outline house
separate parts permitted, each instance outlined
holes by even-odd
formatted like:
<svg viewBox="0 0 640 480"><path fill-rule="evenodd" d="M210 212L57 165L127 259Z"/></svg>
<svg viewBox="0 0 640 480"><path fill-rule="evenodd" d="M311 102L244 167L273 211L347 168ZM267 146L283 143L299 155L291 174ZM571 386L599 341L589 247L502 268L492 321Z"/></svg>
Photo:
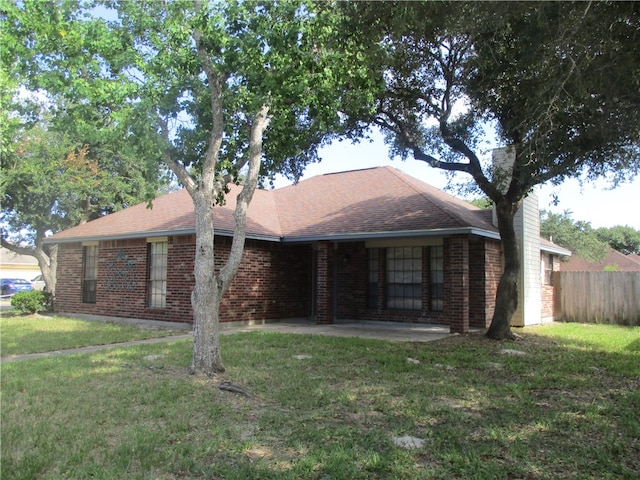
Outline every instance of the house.
<svg viewBox="0 0 640 480"><path fill-rule="evenodd" d="M28 280L31 280L41 273L37 259L32 256L18 254L0 246L0 276L3 278L16 278Z"/></svg>
<svg viewBox="0 0 640 480"><path fill-rule="evenodd" d="M634 254L626 255L613 249L609 249L604 259L596 262L587 260L578 256L572 256L566 261L561 263L560 270L568 272L603 271L634 272L640 271L640 256Z"/></svg>
<svg viewBox="0 0 640 480"><path fill-rule="evenodd" d="M487 327L492 318L496 291L502 268L501 247L491 211L481 210L389 166L317 176L294 185L270 191L257 190L248 211L246 246L240 270L222 301L221 317L224 322L256 322L312 317L319 323L331 323L337 320L375 320L448 324L452 332L466 332L471 327ZM59 313L124 317L192 323L190 296L194 281L195 221L191 198L184 189L156 198L150 210L144 203L53 235L45 241L59 244L56 301L55 308ZM553 317L553 286L543 286L545 269L558 269L557 256L571 253L539 238L539 229L534 235L536 311L527 319L519 320L523 326ZM226 205L214 207L216 231L215 241L217 269L230 250L235 202L238 186L227 195ZM546 257L546 268L540 261Z"/></svg>

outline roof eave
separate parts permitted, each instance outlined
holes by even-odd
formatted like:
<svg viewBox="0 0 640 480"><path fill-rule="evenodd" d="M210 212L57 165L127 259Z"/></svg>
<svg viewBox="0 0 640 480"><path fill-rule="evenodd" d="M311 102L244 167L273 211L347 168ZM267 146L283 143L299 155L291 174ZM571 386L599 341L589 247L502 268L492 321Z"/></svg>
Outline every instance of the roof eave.
<svg viewBox="0 0 640 480"><path fill-rule="evenodd" d="M541 244L540 246L540 250L545 252L559 255L564 256L571 256L572 252L571 251L566 249L559 246L550 246Z"/></svg>
<svg viewBox="0 0 640 480"><path fill-rule="evenodd" d="M434 237L454 235L466 235L470 234L498 240L500 239L498 232L472 227L463 227L459 228L436 229L424 230L412 230L385 232L361 232L351 233L321 234L301 236L285 236L282 240L283 243L308 243L320 241L355 241L377 239L388 239L418 237Z"/></svg>
<svg viewBox="0 0 640 480"><path fill-rule="evenodd" d="M139 232L115 235L94 235L71 237L56 238L55 236L44 238L43 243L56 244L73 243L95 241L101 241L122 240L142 238L164 236L172 236L194 234L196 229L190 228L188 229L170 230Z"/></svg>
<svg viewBox="0 0 640 480"><path fill-rule="evenodd" d="M117 235L87 236L56 238L53 236L44 239L44 243L54 244L79 243L93 241L102 241L123 240L165 236L174 236L189 235L197 233L193 227L188 229L154 231L133 233ZM270 241L275 242L280 242L283 238L277 235L257 234L246 234L246 239ZM233 237L233 231L223 230L216 230L215 234L220 236Z"/></svg>

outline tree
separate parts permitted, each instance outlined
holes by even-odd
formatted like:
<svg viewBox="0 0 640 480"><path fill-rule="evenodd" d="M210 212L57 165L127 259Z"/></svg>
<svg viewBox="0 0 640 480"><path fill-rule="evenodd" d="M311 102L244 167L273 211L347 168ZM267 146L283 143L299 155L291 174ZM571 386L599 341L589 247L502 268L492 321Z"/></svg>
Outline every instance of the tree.
<svg viewBox="0 0 640 480"><path fill-rule="evenodd" d="M633 254L640 254L640 232L632 227L618 225L610 228L599 228L595 230L595 234L601 241L606 243L613 249L621 252L626 255Z"/></svg>
<svg viewBox="0 0 640 480"><path fill-rule="evenodd" d="M608 175L614 182L637 173L640 166L638 147L640 120L636 112L640 101L640 58L637 47L640 26L639 6L635 3L571 3L567 2L505 3L388 2L371 4L357 3L343 5L350 22L342 29L368 46L371 73L382 79L385 86L376 93L376 113L360 118L362 122L381 127L387 134L393 153L421 160L435 168L467 174L495 205L504 258L504 268L497 292L495 313L486 336L497 339L511 337L510 323L517 306L517 285L520 268L513 218L523 199L536 184L584 175L589 179ZM509 146L514 157L512 165L496 169L481 159L488 131L494 131L496 146Z"/></svg>
<svg viewBox="0 0 640 480"><path fill-rule="evenodd" d="M477 197L469 200L469 204L470 203L475 206L484 210L489 210L493 208L493 204L490 199L489 199L485 197Z"/></svg>
<svg viewBox="0 0 640 480"><path fill-rule="evenodd" d="M38 261L48 291L55 295L57 264L57 245L44 243L47 234L55 233L144 200L155 183L147 180L141 170L132 161L124 161L115 153L110 157L90 158L91 153L100 155L100 149L96 146L92 149L86 144L79 147L64 134L47 128L44 122L38 122L34 126L21 129L14 135L11 151L5 154L1 168L0 193L2 200L0 219L3 225L2 246L17 253L34 256Z"/></svg>
<svg viewBox="0 0 640 480"><path fill-rule="evenodd" d="M542 211L540 224L541 236L548 239L561 246L570 250L572 254L590 261L597 262L601 261L606 257L608 249L606 243L600 240L590 223L585 221L574 221L570 212L566 211L562 214L558 214L546 211Z"/></svg>
<svg viewBox="0 0 640 480"><path fill-rule="evenodd" d="M608 228L604 227L594 229L590 222L573 219L571 213L567 211L561 214L545 211L541 211L541 235L570 250L577 256L593 262L599 262L603 260L611 249L616 250L626 255L640 252L640 232L629 226L616 226Z"/></svg>
<svg viewBox="0 0 640 480"><path fill-rule="evenodd" d="M307 162L318 160L317 148L348 127L337 108L343 100L354 106L358 101L357 88L344 89L339 82L368 78L355 67L349 52L339 52L325 47L335 32L336 16L330 4L303 1L265 2L217 2L185 1L166 2L150 1L106 1L102 13L83 10L76 1L56 5L51 14L73 23L73 28L37 26L29 38L52 37L65 46L52 56L38 56L31 66L44 74L47 81L64 83L67 98L83 104L107 108L127 106L117 123L122 129L149 132L148 142L159 149L163 160L190 194L194 204L196 223L195 287L192 293L194 324L193 372L210 375L223 371L218 332L221 299L238 270L244 245L246 213L260 176L281 172L297 178ZM234 215L236 224L230 255L219 271L215 267L213 208L223 202L231 184L243 182ZM114 101L107 104L108 97L101 94L107 88L117 89ZM41 8L41 2L25 2L25 8ZM88 62L91 81L86 83ZM68 77L79 82L66 85ZM73 41L66 41L73 30Z"/></svg>
<svg viewBox="0 0 640 480"><path fill-rule="evenodd" d="M38 261L48 290L55 295L57 256L57 246L43 243L46 236L152 197L162 181L162 175L157 168L158 156L152 146L144 146L145 135L124 129L122 119L133 111L125 105L115 106L117 87L113 80L104 80L94 73L100 70L95 51L85 52L84 59L61 56L70 44L76 49L81 48L78 40L85 25L70 15L64 16L54 2L24 2L20 5L4 4L0 14L3 20L0 89L2 104L2 157L0 186L2 234L0 238L3 247L18 253L34 256ZM85 92L83 96L75 95L74 91Z"/></svg>

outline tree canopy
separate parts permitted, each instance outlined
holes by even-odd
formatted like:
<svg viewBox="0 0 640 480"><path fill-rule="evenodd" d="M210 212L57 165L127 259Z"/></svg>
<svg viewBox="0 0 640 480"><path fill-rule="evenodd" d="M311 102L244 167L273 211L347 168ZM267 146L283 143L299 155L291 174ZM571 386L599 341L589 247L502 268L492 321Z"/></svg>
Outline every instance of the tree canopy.
<svg viewBox="0 0 640 480"><path fill-rule="evenodd" d="M602 227L595 230L595 234L602 242L606 242L610 247L626 255L634 254L640 255L640 231L628 226L618 225L610 228L604 228Z"/></svg>
<svg viewBox="0 0 640 480"><path fill-rule="evenodd" d="M598 262L604 259L609 249L616 250L626 255L635 253L640 255L640 232L632 227L618 225L610 228L605 227L595 228L587 221L573 219L571 212L566 211L560 214L546 211L541 211L541 235L546 238L572 251L572 254L593 262Z"/></svg>
<svg viewBox="0 0 640 480"><path fill-rule="evenodd" d="M8 13L16 41L27 61L22 62L22 76L30 79L33 88L52 89L62 92L64 100L78 106L80 120L91 114L107 113L103 118L114 123L130 146L141 142L145 150L157 153L193 198L196 220L195 288L191 297L194 315L194 371L211 375L223 369L218 340L219 302L238 269L244 244L246 212L260 176L268 178L278 172L297 179L308 162L316 161L318 147L353 128L339 112L347 103L354 112L367 107L367 66L354 61L357 49L337 49L337 11L332 4L301 0L260 2L180 0L167 3L155 0L94 2L90 8L79 1L57 2L26 1L12 7ZM235 210L236 227L229 256L216 270L212 206L223 201L231 183L242 183Z"/></svg>
<svg viewBox="0 0 640 480"><path fill-rule="evenodd" d="M607 244L599 239L590 223L586 221L574 220L570 212L565 211L561 214L545 211L541 211L541 236L550 240L557 244L570 250L572 254L585 259L589 261L598 262L604 259L607 253L608 248Z"/></svg>
<svg viewBox="0 0 640 480"><path fill-rule="evenodd" d="M164 180L164 172L158 169L159 152L146 136L124 120L135 115L131 106L120 102L122 91L116 80L101 77L103 61L97 53L97 34L87 35L90 28L78 15L54 2L27 2L18 4L4 3L1 12L3 27L0 34L2 70L0 85L2 101L2 158L0 188L2 199L2 245L11 250L37 258L49 291L55 293L56 265L56 246L43 242L46 236L153 197Z"/></svg>
<svg viewBox="0 0 640 480"><path fill-rule="evenodd" d="M640 121L637 112L640 101L640 53L637 48L640 29L640 10L637 3L588 2L405 2L351 3L343 6L350 20L345 32L369 46L368 57L372 74L382 79L382 88L375 93L375 113L359 120L386 130L392 151L405 157L409 155L443 171L467 173L495 205L506 264L497 293L495 314L488 335L494 339L509 336L510 319L517 306L517 284L520 268L513 218L522 200L535 185L583 175L590 179L608 175L614 182L635 175L640 167L639 141ZM486 160L487 149L509 145L514 156L512 165L496 168Z"/></svg>

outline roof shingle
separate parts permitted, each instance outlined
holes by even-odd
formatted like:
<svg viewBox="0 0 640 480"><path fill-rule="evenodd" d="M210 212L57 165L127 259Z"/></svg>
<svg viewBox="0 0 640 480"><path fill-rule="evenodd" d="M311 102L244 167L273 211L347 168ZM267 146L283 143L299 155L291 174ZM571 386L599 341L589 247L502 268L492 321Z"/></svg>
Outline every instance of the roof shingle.
<svg viewBox="0 0 640 480"><path fill-rule="evenodd" d="M275 191L282 229L285 235L291 237L304 237L408 231L419 231L440 229L477 228L492 231L497 230L479 214L480 209L472 205L390 167L379 167L368 169L317 176Z"/></svg>
<svg viewBox="0 0 640 480"><path fill-rule="evenodd" d="M379 167L368 169L316 176L298 184L271 191L257 190L248 210L247 237L293 240L312 237L320 239L340 235L362 235L397 232L421 232L434 230L476 229L495 235L497 231L486 212L391 167ZM183 189L154 199L151 210L143 203L56 234L46 241L59 242L138 237L196 232L193 203L187 191ZM240 187L234 186L227 196L226 205L214 207L216 232L231 234L234 229L233 213Z"/></svg>
<svg viewBox="0 0 640 480"><path fill-rule="evenodd" d="M581 257L577 256L573 256L560 264L560 271L582 272L589 271L605 271L609 269L622 272L633 271L640 271L640 264L634 258L627 256L616 250L610 249L607 253L606 257L600 262L592 262Z"/></svg>

